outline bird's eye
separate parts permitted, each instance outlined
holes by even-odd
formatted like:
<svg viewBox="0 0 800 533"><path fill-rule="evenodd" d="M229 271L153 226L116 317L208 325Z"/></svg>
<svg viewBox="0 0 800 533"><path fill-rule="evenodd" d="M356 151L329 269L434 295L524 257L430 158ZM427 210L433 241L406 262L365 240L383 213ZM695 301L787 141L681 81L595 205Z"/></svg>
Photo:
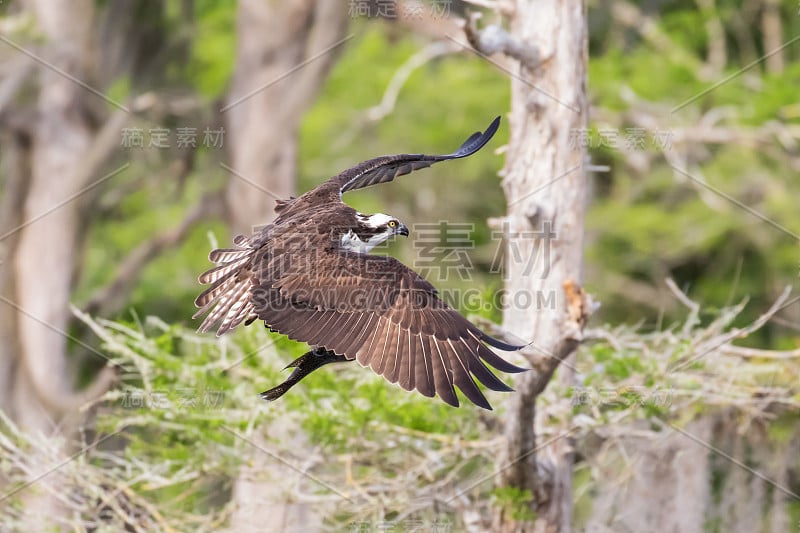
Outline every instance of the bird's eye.
<svg viewBox="0 0 800 533"><path fill-rule="evenodd" d="M388 226L391 228L393 228L397 226L397 222L395 220L391 220L388 222Z"/></svg>

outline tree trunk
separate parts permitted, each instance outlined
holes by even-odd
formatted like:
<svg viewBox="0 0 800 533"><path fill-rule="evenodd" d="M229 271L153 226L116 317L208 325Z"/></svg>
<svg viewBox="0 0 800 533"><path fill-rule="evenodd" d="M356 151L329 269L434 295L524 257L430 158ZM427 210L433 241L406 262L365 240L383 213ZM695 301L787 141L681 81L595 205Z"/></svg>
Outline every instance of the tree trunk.
<svg viewBox="0 0 800 533"><path fill-rule="evenodd" d="M0 105L1 119L8 131L2 147L4 184L0 232L0 409L33 439L47 442L46 459L31 451L29 466L32 480L49 471L57 460L70 454L81 419L77 408L106 391L114 379L114 372L107 366L84 391L75 391L74 361L68 358L69 305L87 222L87 209L103 181L102 168L118 142L118 133L128 114L120 110L98 130L99 115L90 109L105 109L98 90L89 85L89 67L93 65L92 28L95 12L92 0L56 1L32 0L24 6L36 23L37 45L9 40L13 53L28 60L17 73L24 82L4 97L9 105ZM23 522L27 529L38 530L61 523L63 512L54 496L60 492L40 490L43 483L56 483L51 475L24 489L19 496L25 500ZM16 101L16 91L23 86L36 91Z"/></svg>
<svg viewBox="0 0 800 533"><path fill-rule="evenodd" d="M572 449L569 437L569 405L553 406L550 413L541 413L535 422L537 396L542 392L562 360L559 380L569 384L573 380L571 360L590 310L580 286L586 182L584 148L573 142L575 133L587 128L587 26L585 1L568 0L517 0L509 34L504 35L503 51L521 63L511 82L510 138L503 184L508 204L504 230L507 241L506 286L510 298L504 313L504 327L516 336L534 342L525 352L533 369L519 378L506 423L507 448L505 452L508 468L503 471L501 485L519 490L521 499L529 501L531 513L515 513L500 508L495 517L495 529L506 531L570 531L572 492L571 481ZM546 428L551 433L537 442L536 430ZM480 48L485 43L479 35L470 40Z"/></svg>
<svg viewBox="0 0 800 533"><path fill-rule="evenodd" d="M13 167L5 180L15 203L5 215L3 223L3 311L1 381L6 384L0 407L25 431L33 435L47 435L58 451L53 455L66 457L70 451L64 442L72 437L73 424L64 417L74 395L71 374L67 361L67 330L69 319L69 301L81 228L79 195L86 185L84 176L78 171L92 142L93 133L84 113L87 90L56 70L83 80L93 12L92 1L30 1L30 7L45 43L35 51L45 60L35 71L39 86L35 111L25 131L17 133L13 144L6 153L13 153ZM29 530L40 530L57 523L62 512L56 499L35 485L26 489L23 519ZM50 462L31 457L32 478L53 468Z"/></svg>
<svg viewBox="0 0 800 533"><path fill-rule="evenodd" d="M293 0L285 2L265 2L258 0L242 0L239 4L237 19L237 62L227 103L222 110L226 123L226 141L231 156L230 173L226 195L230 225L235 233L250 233L254 226L268 223L274 215L275 200L286 198L294 192L298 126L305 112L315 100L346 39L347 9L335 2L307 0Z"/></svg>
<svg viewBox="0 0 800 533"><path fill-rule="evenodd" d="M237 62L227 103L222 111L226 121L226 141L231 158L226 196L226 205L230 226L235 233L250 234L256 227L269 223L274 216L275 199L288 198L294 191L299 123L307 109L312 105L346 40L347 8L336 2L304 0L281 2L264 2L260 0L243 0L239 3L237 19ZM238 507L231 519L231 531L309 531L321 529L321 517L307 504L291 503L290 489L297 485L299 474L278 463L269 455L246 443L242 444L252 456L252 462L242 470L234 486L234 499ZM307 445L288 416L273 422L268 430L271 438L293 443L292 449L303 450ZM265 434L259 432L249 436L259 447L270 449L275 446L267 442Z"/></svg>

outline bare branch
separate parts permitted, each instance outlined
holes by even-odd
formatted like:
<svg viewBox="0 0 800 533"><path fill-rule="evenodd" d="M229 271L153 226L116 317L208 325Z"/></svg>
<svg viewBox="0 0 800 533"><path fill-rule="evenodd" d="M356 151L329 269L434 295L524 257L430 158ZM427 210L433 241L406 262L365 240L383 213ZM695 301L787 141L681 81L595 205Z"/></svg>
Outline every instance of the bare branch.
<svg viewBox="0 0 800 533"><path fill-rule="evenodd" d="M513 15L515 11L514 3L501 0L463 0L468 4L492 10L500 14L509 16Z"/></svg>
<svg viewBox="0 0 800 533"><path fill-rule="evenodd" d="M500 53L517 60L525 67L532 70L539 66L542 60L539 51L531 45L522 42L515 38L503 28L496 24L490 25L479 31L477 27L478 14L474 14L470 18L469 22L464 29L468 40L475 50L485 55Z"/></svg>
<svg viewBox="0 0 800 533"><path fill-rule="evenodd" d="M444 39L449 35L459 34L464 21L459 17L446 13L436 14L436 16L416 16L412 14L423 12L430 9L429 5L419 0L399 0L396 2L399 16L393 19L387 19L396 23L403 28L411 31L419 35L438 40Z"/></svg>
<svg viewBox="0 0 800 533"><path fill-rule="evenodd" d="M409 58L395 73L389 83L379 104L368 109L366 114L369 121L379 121L393 112L400 92L403 87L414 71L421 67L435 58L460 51L460 47L449 41L444 42L434 42L429 44Z"/></svg>
<svg viewBox="0 0 800 533"><path fill-rule="evenodd" d="M189 211L181 222L174 228L160 234L137 246L122 262L118 267L113 281L95 293L84 308L86 313L95 315L112 313L120 308L131 289L138 280L144 266L168 248L174 247L185 239L197 221L222 215L223 211L222 197L218 191L206 195L194 208Z"/></svg>
<svg viewBox="0 0 800 533"><path fill-rule="evenodd" d="M781 359L791 359L800 357L800 349L785 351L760 349L728 345L721 348L721 351L728 354L748 358Z"/></svg>
<svg viewBox="0 0 800 533"><path fill-rule="evenodd" d="M670 278L666 278L665 282L668 287L677 298L682 303L689 308L693 315L699 312L700 305L688 298L688 296L680 289L678 287L674 280Z"/></svg>

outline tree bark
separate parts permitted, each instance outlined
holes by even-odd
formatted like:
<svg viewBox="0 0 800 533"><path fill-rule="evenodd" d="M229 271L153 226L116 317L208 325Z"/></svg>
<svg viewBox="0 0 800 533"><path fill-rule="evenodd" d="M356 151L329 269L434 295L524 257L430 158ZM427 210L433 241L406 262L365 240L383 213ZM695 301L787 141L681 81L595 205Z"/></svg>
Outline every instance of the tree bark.
<svg viewBox="0 0 800 533"><path fill-rule="evenodd" d="M45 405L28 405L19 411L26 414L20 425L31 430L49 431L53 420L53 411L70 389L66 361L66 331L69 318L68 308L81 224L78 200L63 204L65 199L78 195L87 185L76 169L82 166L82 161L91 144L93 134L83 112L86 90L47 66L41 66L38 73L40 83L36 120L33 127L30 182L23 206L23 220L29 222L20 229L14 257L18 332L22 366L35 391L26 390L15 398L16 402L26 404L36 399ZM79 78L84 77L84 63L93 10L91 2L62 2L34 2L32 6L42 31L48 37L41 53L50 64Z"/></svg>
<svg viewBox="0 0 800 533"><path fill-rule="evenodd" d="M343 47L348 20L346 7L334 2L307 0L292 0L285 2L265 2L258 0L243 0L239 3L237 19L237 62L227 103L222 109L226 124L226 140L231 158L231 171L226 192L226 201L230 225L234 232L249 234L254 226L268 223L274 215L275 200L289 197L294 191L298 126L305 112L316 99L327 75Z"/></svg>
<svg viewBox="0 0 800 533"><path fill-rule="evenodd" d="M116 374L107 366L84 391L75 391L74 360L68 357L69 302L81 257L80 252L88 222L87 211L101 187L103 167L118 144L119 131L129 117L126 111L118 110L99 128L108 111L99 91L92 84L96 48L92 46L95 5L91 0L69 1L31 0L22 6L36 23L37 40L30 43L20 36L6 42L21 61L18 73L22 82L4 86L0 118L7 132L2 148L4 187L0 228L0 409L33 439L44 436L50 450L38 450L48 455L41 459L33 449L30 457L31 479L53 467L53 458L69 456L82 417L77 408L106 391ZM28 529L41 530L62 523L63 513L53 491L41 491L40 483L55 483L52 476L25 488L23 522ZM20 99L17 93L20 88L36 89Z"/></svg>
<svg viewBox="0 0 800 533"><path fill-rule="evenodd" d="M526 516L500 509L494 519L495 529L506 531L570 531L572 492L571 482L572 450L569 435L569 405L556 406L536 419L536 400L562 361L559 380L569 384L573 378L571 363L591 306L580 288L585 200L585 149L573 141L575 133L587 128L587 39L586 2L574 0L517 0L508 34L493 32L493 45L521 63L511 82L510 138L503 184L508 206L504 230L507 241L506 280L509 301L504 313L504 327L517 337L534 341L525 354L534 369L518 378L506 424L507 449L501 485L518 489L523 498L529 495L531 513ZM546 428L553 433L537 442L537 428ZM469 40L480 48L486 42L474 34ZM497 39L507 40L499 48Z"/></svg>
<svg viewBox="0 0 800 533"><path fill-rule="evenodd" d="M73 424L65 418L65 406L73 398L72 377L68 364L66 331L69 319L69 303L81 227L80 202L64 200L79 196L86 185L85 176L78 171L92 143L93 131L85 112L86 90L56 70L60 70L78 79L84 77L94 5L89 0L61 1L32 1L28 6L45 41L36 51L44 61L32 72L37 78L38 91L35 110L25 131L16 133L12 151L14 163L6 182L15 201L3 222L3 325L0 342L3 346L0 381L6 383L0 407L25 431L33 435L48 435L56 450L55 457L68 455L69 448L64 442L72 437ZM24 522L30 530L42 530L57 523L62 512L56 498L32 485L22 496L25 502ZM31 457L32 476L47 472L51 464Z"/></svg>

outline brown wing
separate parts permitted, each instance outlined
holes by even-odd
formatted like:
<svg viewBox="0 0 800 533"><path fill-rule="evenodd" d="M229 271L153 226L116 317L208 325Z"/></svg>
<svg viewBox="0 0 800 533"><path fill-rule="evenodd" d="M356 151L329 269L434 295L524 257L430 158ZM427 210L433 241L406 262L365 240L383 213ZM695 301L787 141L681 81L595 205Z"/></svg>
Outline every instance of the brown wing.
<svg viewBox="0 0 800 533"><path fill-rule="evenodd" d="M496 117L483 133L477 132L470 136L459 149L450 154L442 155L405 154L380 157L363 162L356 166L344 171L321 185L322 188L336 188L341 193L391 181L398 176L404 175L416 170L428 167L437 162L442 161L467 157L481 149L494 135L499 127L500 117Z"/></svg>
<svg viewBox="0 0 800 533"><path fill-rule="evenodd" d="M488 369L486 363L503 372L519 372L524 370L500 358L485 343L504 350L515 350L520 348L502 342L487 335L438 298L433 286L394 258L333 251L320 251L310 258L294 257L294 261L279 278L263 278L253 294L253 312L271 328L296 340L323 347L357 361L407 390L416 390L428 397L438 394L448 405L459 406L454 387L458 387L473 403L487 409L491 407L472 377L490 389L498 391L512 390ZM276 272L272 266L264 265L259 272Z"/></svg>
<svg viewBox="0 0 800 533"><path fill-rule="evenodd" d="M258 317L254 311L254 294L259 285L270 285L262 280L280 278L290 265L297 267L294 258L308 260L307 251L321 249L326 243L326 235L319 232L319 227L313 217L297 217L286 220L279 216L274 222L266 227L257 235L251 238L241 235L234 237L234 249L217 249L210 252L208 259L218 265L199 276L198 281L202 284L211 284L195 300L195 305L200 308L193 316L193 320L207 314L197 331L204 332L217 328L217 337L245 322L249 324ZM335 217L328 216L327 220L332 221L335 227ZM271 269L268 273L265 268Z"/></svg>
<svg viewBox="0 0 800 533"><path fill-rule="evenodd" d="M365 161L340 173L299 197L286 200L279 200L275 210L282 216L293 216L312 206L316 207L340 201L343 193L381 183L392 181L395 177L428 167L439 161L468 157L482 148L494 135L499 127L500 117L496 117L484 132L475 132L453 154L441 155L405 154L384 156Z"/></svg>

